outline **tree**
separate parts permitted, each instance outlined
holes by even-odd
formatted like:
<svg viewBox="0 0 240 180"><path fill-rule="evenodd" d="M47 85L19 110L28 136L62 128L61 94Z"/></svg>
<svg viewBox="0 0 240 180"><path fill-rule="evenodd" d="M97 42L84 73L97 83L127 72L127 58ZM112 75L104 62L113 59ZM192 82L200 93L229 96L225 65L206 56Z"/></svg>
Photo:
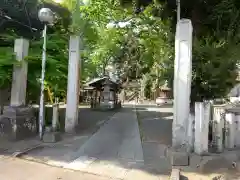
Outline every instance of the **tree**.
<svg viewBox="0 0 240 180"><path fill-rule="evenodd" d="M3 15L1 20L4 21L3 26L6 29L0 34L0 51L5 53L1 53L0 59L1 77L0 75L1 87L6 86L10 86L11 82L12 69L12 65L18 63L15 60L15 56L13 53L14 40L20 36L30 39L30 46L29 55L26 59L29 65L28 76L28 89L32 89L28 93L28 97L32 100L37 100L39 95L40 84L39 80L41 72L41 63L42 41L40 38L40 31L43 25L37 18L38 9L42 6L49 7L55 12L58 17L56 20L55 25L48 28L47 66L46 75L46 87L49 92L49 97L53 95L53 93L58 96L62 91L64 92L66 88L67 77L67 61L68 57L67 52L68 38L65 38L68 36L69 14L67 10L52 3L46 2L42 4L35 1L22 2L18 1L14 7L16 11L12 11L9 1L4 1L3 4L1 11ZM41 27L36 31L31 28ZM36 10L35 12L31 14L32 10ZM20 13L17 15L14 13ZM33 20L36 23L32 23Z"/></svg>
<svg viewBox="0 0 240 180"><path fill-rule="evenodd" d="M194 28L193 59L193 73L192 92L191 97L192 101L201 101L205 99L211 99L225 96L231 87L233 87L236 82L236 73L237 69L236 64L238 64L240 55L237 50L239 46L239 17L240 2L233 0L206 0L208 1L196 0L192 1L188 0L183 0L181 3L181 15L182 17L191 19ZM170 17L171 23L171 31L174 32L176 25L176 1L168 1L160 0L157 2L163 5L161 6L155 6L151 12L153 16L159 17L163 20ZM153 3L153 1L143 0L130 1L135 3L132 8L140 9L136 12L141 14L143 10L149 7L149 3ZM168 77L172 77L173 70L168 68L166 74ZM122 3L129 4L130 0L121 1Z"/></svg>
<svg viewBox="0 0 240 180"><path fill-rule="evenodd" d="M48 0L44 5L52 8L58 15L58 19L55 25L49 29L47 70L46 77L46 84L50 91L58 97L61 92L65 93L67 78L68 38L71 33L79 33L83 39L81 52L82 62L82 81L98 76L104 75L106 66L115 64L116 74L122 82L127 82L130 80L141 80L144 76L148 77L147 89L154 90L168 81L170 86L172 86L173 78L174 46L174 37L176 22L176 6L175 1L168 1L160 0L156 1L140 0L109 0L105 1L99 0L91 1L90 5L77 4L75 0L69 1L65 0L62 5L56 4ZM224 0L218 1L214 0L208 1L197 0L193 1L186 0L182 2L182 17L191 18L194 28L192 101L196 101L224 96L229 89L234 85L236 74L236 65L240 56L237 50L239 45L239 3L233 0L228 1ZM5 35L1 35L0 45L4 53L0 56L0 63L5 67L10 67L14 61L8 61L8 65L4 64L4 59L14 59L12 54L9 50L13 45L13 37L20 35L28 35L31 30L29 27L40 29L30 36L35 39L31 44L31 50L28 59L30 68L29 75L29 82L37 91L39 83L36 83L40 73L41 44L40 35L40 31L43 26L36 18L36 13L30 13L26 17L25 9L29 12L32 9L40 8L43 4L28 0L31 4L26 4L25 8L20 9L15 8L17 13L21 10L23 16L17 17L14 11L6 11L10 8L9 4L2 7L1 12L10 13L12 17L16 17L18 21L23 22L28 26L21 29L19 25L4 23L4 28L10 31L4 30ZM0 77L3 84L11 80L11 73L6 69L1 72L7 75ZM30 18L30 22L35 21L30 26L27 17ZM229 7L234 11L228 11ZM3 32L3 27L0 31ZM70 12L72 12L72 19Z"/></svg>

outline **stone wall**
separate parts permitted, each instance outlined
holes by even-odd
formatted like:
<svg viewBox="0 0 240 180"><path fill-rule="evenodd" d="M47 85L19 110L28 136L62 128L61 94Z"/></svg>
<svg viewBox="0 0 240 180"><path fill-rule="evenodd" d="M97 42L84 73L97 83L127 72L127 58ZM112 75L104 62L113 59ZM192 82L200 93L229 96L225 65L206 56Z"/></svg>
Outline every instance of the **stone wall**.
<svg viewBox="0 0 240 180"><path fill-rule="evenodd" d="M3 138L10 140L19 140L35 136L37 135L37 120L35 116L35 112L34 108L26 107L15 107L5 106L3 110L3 114L1 115L0 116L0 137Z"/></svg>
<svg viewBox="0 0 240 180"><path fill-rule="evenodd" d="M10 140L19 140L38 135L37 134L38 121L37 123L38 116L37 109L32 108L28 107L18 107L17 109L9 106L10 105L11 89L10 87L6 88L1 88L0 91L0 138L2 138Z"/></svg>

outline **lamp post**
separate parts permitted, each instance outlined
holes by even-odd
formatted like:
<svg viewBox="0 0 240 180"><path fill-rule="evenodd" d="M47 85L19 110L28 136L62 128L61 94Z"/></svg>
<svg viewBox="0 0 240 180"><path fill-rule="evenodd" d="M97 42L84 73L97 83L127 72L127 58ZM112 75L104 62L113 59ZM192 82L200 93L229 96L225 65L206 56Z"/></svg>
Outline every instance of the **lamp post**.
<svg viewBox="0 0 240 180"><path fill-rule="evenodd" d="M43 44L42 57L42 63L41 80L41 91L40 98L39 115L39 134L41 140L43 136L44 118L44 84L45 74L46 56L46 44L47 38L46 40L47 34L47 24L52 24L54 20L54 16L52 11L48 8L43 8L39 10L38 16L40 21L44 23L43 38L44 40Z"/></svg>
<svg viewBox="0 0 240 180"><path fill-rule="evenodd" d="M180 4L180 0L176 0L177 4L177 22L180 20L181 16L180 15L180 11L181 7Z"/></svg>

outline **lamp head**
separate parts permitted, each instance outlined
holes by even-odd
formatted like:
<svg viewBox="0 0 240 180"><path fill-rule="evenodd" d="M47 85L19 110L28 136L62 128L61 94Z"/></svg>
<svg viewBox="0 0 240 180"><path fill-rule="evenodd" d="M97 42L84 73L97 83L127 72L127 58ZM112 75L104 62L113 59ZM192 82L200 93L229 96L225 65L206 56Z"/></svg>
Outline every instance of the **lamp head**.
<svg viewBox="0 0 240 180"><path fill-rule="evenodd" d="M43 8L39 10L38 15L39 20L44 23L52 24L54 20L54 15L52 11L50 10L52 9L47 8Z"/></svg>

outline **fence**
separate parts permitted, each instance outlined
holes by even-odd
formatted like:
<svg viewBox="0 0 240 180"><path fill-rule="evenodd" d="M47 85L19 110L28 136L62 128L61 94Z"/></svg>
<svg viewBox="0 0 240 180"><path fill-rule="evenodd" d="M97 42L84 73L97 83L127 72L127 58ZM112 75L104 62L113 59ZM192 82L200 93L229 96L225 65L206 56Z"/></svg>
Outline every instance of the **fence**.
<svg viewBox="0 0 240 180"><path fill-rule="evenodd" d="M240 105L229 104L219 105L215 105L209 102L195 103L195 112L194 125L192 129L193 135L194 152L198 154L203 154L211 152L215 152L220 153L226 150L232 149L240 147Z"/></svg>

